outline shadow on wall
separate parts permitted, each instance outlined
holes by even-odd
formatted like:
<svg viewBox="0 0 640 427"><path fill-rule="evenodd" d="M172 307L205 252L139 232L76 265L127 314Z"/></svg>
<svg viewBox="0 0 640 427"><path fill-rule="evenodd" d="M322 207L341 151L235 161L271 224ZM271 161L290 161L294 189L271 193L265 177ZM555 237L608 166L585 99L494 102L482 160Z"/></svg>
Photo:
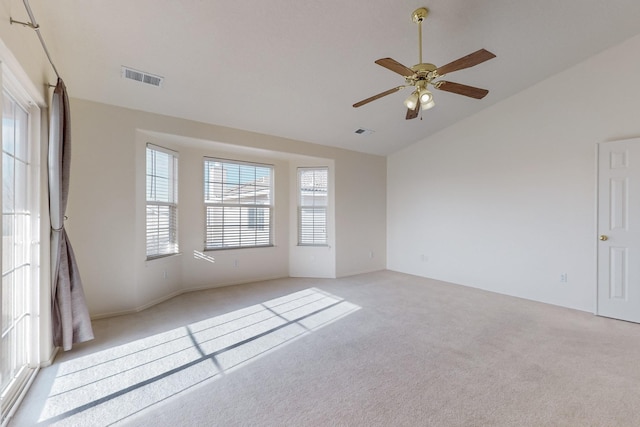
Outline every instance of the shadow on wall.
<svg viewBox="0 0 640 427"><path fill-rule="evenodd" d="M361 308L315 287L252 306L60 364L58 372L38 420L38 425L57 423L61 425L108 425L124 420L133 415L224 374L264 355L273 350L356 311Z"/></svg>

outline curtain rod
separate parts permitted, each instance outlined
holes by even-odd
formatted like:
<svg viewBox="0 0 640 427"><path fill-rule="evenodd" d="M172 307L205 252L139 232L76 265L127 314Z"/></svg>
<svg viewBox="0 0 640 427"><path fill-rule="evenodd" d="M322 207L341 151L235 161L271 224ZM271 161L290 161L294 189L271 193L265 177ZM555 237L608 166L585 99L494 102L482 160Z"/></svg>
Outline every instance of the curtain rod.
<svg viewBox="0 0 640 427"><path fill-rule="evenodd" d="M10 24L16 23L31 28L35 30L40 41L44 51L57 77L60 78L60 76L52 60L43 37L40 32L40 28L36 21L32 11L29 4L29 0L23 0L24 5L31 22L26 23L24 22L17 21L10 17Z"/></svg>

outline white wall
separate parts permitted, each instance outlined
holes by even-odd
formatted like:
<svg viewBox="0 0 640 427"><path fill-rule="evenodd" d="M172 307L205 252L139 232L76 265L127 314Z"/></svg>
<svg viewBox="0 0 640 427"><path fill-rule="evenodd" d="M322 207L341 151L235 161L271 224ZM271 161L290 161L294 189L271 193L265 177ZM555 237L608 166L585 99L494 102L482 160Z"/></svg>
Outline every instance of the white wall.
<svg viewBox="0 0 640 427"><path fill-rule="evenodd" d="M293 272L304 276L329 277L385 269L384 248L386 244L385 224L386 158L376 156L131 110L71 98L73 150L67 228L76 253L91 314L96 317L137 310L183 291L286 276ZM271 248L211 251L204 254L215 258L214 264L194 257L194 250L201 250L204 225L201 176L203 155L229 157L240 160L266 162L275 165L276 185L275 246ZM181 256L146 262L144 252L144 145L150 142L180 151L179 214L179 239ZM291 237L292 213L292 169L311 163L325 163L334 170L335 228L332 233L335 244L329 253L315 258L315 264L305 263L291 254L298 251ZM344 260L337 262L341 250L345 252ZM374 258L367 257L371 250L377 251Z"/></svg>
<svg viewBox="0 0 640 427"><path fill-rule="evenodd" d="M640 135L640 86L637 79L640 74L640 35L540 83L388 158L388 268L399 271L588 311L595 311L596 279L595 253L597 240L595 224L596 181L595 148L597 143ZM567 272L568 283L561 283L559 276Z"/></svg>

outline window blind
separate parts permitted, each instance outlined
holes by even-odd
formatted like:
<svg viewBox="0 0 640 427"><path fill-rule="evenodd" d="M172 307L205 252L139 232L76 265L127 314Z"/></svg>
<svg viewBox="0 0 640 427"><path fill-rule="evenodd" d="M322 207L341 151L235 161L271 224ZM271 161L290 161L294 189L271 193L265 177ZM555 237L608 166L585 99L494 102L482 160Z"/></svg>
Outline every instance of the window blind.
<svg viewBox="0 0 640 427"><path fill-rule="evenodd" d="M206 250L272 246L272 223L273 201L272 195L273 173L273 166L213 158L204 158L204 196L206 221L205 246Z"/></svg>
<svg viewBox="0 0 640 427"><path fill-rule="evenodd" d="M148 259L178 253L177 217L178 213L177 196L177 184L178 156L176 152L147 143L146 156L146 254Z"/></svg>
<svg viewBox="0 0 640 427"><path fill-rule="evenodd" d="M298 190L299 194L298 217L298 245L321 246L327 245L327 216L328 194L328 168L325 167L321 168L298 168Z"/></svg>

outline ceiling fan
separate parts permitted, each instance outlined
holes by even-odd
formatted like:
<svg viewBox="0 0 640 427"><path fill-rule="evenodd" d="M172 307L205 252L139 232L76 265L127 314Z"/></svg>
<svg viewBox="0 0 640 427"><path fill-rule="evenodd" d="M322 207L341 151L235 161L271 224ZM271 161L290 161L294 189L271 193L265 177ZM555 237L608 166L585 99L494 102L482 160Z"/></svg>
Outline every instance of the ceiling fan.
<svg viewBox="0 0 640 427"><path fill-rule="evenodd" d="M449 73L474 66L493 58L494 54L484 49L479 50L438 68L433 64L422 62L422 21L427 17L429 12L427 8L419 8L412 13L412 21L418 24L419 40L419 63L411 67L407 67L391 58L376 59L375 63L401 75L405 78L405 84L388 90L353 104L354 109L378 99L396 92L407 87L414 87L415 89L404 103L407 108L406 119L412 119L418 116L421 107L423 111L431 108L435 105L432 94L428 88L428 84L437 89L466 96L480 100L488 94L488 90L443 80L434 81Z"/></svg>

